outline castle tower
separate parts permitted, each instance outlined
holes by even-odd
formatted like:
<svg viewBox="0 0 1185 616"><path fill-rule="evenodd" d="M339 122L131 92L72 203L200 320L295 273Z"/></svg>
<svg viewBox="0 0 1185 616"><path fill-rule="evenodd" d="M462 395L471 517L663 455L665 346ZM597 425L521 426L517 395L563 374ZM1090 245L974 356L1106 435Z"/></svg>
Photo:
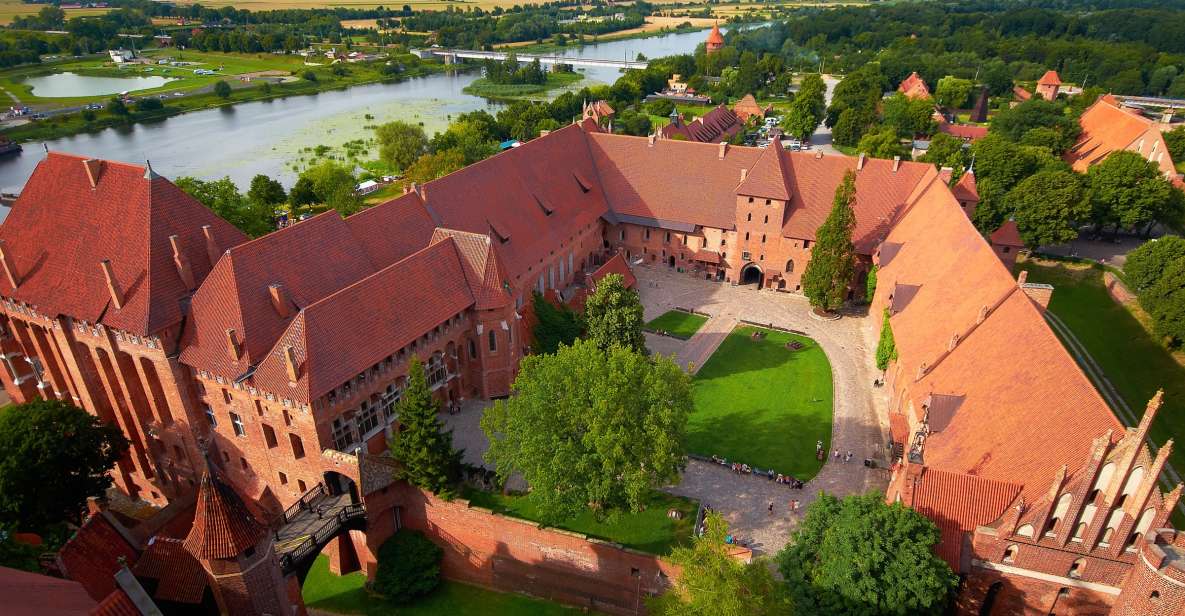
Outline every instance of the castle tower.
<svg viewBox="0 0 1185 616"><path fill-rule="evenodd" d="M1185 608L1185 569L1181 562L1183 551L1178 533L1169 529L1161 529L1140 546L1140 554L1110 612L1114 616L1156 616L1182 613Z"/></svg>
<svg viewBox="0 0 1185 616"><path fill-rule="evenodd" d="M193 526L182 545L199 561L206 572L221 613L239 616L285 616L294 613L294 607L288 597L284 578L275 554L272 534L254 516L231 486L219 477L212 464L200 484Z"/></svg>
<svg viewBox="0 0 1185 616"><path fill-rule="evenodd" d="M1036 90L1037 94L1046 100L1051 101L1055 99L1059 92L1061 83L1060 78L1055 70L1048 70L1037 83Z"/></svg>
<svg viewBox="0 0 1185 616"><path fill-rule="evenodd" d="M706 40L706 53L711 54L717 51L724 46L724 38L716 24L714 24Z"/></svg>

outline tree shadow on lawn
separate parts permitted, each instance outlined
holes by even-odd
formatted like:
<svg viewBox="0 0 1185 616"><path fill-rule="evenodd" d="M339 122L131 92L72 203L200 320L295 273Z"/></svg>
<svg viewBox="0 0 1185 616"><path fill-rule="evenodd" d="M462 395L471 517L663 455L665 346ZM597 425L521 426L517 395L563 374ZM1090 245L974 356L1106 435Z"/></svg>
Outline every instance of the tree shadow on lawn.
<svg viewBox="0 0 1185 616"><path fill-rule="evenodd" d="M775 413L767 408L737 410L724 414L693 416L688 426L688 447L690 451L707 456L715 455L764 470L772 468L775 472L790 475L802 481L808 481L818 473L824 463L815 458L816 442L822 440L825 448L830 446L832 416L828 412L824 417L816 413Z"/></svg>

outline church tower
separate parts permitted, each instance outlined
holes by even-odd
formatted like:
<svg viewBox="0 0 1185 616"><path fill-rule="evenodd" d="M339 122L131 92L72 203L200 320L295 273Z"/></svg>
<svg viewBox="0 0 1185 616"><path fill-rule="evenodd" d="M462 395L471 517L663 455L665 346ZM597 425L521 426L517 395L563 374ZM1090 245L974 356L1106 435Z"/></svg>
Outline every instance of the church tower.
<svg viewBox="0 0 1185 616"><path fill-rule="evenodd" d="M212 464L200 485L193 525L183 545L201 564L205 570L221 613L239 616L287 616L296 613L296 608L288 598L285 581L276 556L271 533L248 509L234 489L221 478Z"/></svg>
<svg viewBox="0 0 1185 616"><path fill-rule="evenodd" d="M724 45L724 38L717 25L714 24L705 42L707 54L711 54L721 49Z"/></svg>

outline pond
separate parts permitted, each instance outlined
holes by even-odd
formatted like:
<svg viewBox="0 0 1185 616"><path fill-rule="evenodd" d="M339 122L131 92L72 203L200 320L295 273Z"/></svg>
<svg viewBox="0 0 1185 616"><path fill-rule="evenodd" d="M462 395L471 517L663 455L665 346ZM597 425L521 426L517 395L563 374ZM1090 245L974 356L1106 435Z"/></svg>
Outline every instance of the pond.
<svg viewBox="0 0 1185 616"><path fill-rule="evenodd" d="M108 95L160 87L172 80L161 76L103 77L77 74L70 71L56 74L28 78L24 82L32 88L33 95L44 98L85 97Z"/></svg>

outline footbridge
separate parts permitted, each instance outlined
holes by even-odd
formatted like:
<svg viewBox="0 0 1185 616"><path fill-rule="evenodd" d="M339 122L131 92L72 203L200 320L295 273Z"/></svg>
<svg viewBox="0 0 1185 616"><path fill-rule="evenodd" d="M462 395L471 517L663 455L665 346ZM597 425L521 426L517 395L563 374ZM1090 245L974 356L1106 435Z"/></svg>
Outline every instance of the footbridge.
<svg viewBox="0 0 1185 616"><path fill-rule="evenodd" d="M335 494L322 483L310 490L284 512L274 526L275 549L282 571L286 574L296 573L303 580L316 557L330 541L344 531L365 528L365 510L363 505L354 502L355 498L348 492Z"/></svg>
<svg viewBox="0 0 1185 616"><path fill-rule="evenodd" d="M617 68L622 69L645 69L648 65L648 61L613 60L586 58L569 57L558 55L519 53L513 54L518 61L526 63L537 60L542 64L552 65L557 64L568 64L573 66ZM432 48L419 51L419 55L431 55L443 58L447 64L454 64L460 59L493 60L503 61L508 57L509 53L498 51L486 51L455 49Z"/></svg>

